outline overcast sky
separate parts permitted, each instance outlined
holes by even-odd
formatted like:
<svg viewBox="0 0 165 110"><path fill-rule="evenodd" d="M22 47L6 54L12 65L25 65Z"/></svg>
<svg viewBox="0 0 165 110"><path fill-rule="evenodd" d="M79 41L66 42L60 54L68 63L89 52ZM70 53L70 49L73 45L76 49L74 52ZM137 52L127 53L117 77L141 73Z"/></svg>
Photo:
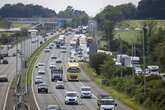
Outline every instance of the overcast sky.
<svg viewBox="0 0 165 110"><path fill-rule="evenodd" d="M137 5L140 0L0 0L0 7L1 7L5 4L9 3L11 4L20 2L26 4L30 4L28 3L34 4L38 4L51 9L55 10L56 12L60 12L58 11L63 10L69 5L73 6L74 9L80 9L86 11L90 16L94 16L99 12L106 6L109 4L113 5L117 5L125 3L131 2L136 5Z"/></svg>

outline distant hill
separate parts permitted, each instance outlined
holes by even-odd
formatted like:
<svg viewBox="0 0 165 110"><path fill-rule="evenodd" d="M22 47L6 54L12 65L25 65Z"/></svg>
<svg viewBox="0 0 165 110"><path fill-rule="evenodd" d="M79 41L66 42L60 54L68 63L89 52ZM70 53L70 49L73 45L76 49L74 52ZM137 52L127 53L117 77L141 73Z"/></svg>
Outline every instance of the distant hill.
<svg viewBox="0 0 165 110"><path fill-rule="evenodd" d="M3 17L54 17L56 16L56 12L50 9L42 7L43 6L37 5L33 5L31 4L25 5L21 3L17 3L19 4L12 4L14 5L8 4L4 5L1 9L0 7L0 16Z"/></svg>

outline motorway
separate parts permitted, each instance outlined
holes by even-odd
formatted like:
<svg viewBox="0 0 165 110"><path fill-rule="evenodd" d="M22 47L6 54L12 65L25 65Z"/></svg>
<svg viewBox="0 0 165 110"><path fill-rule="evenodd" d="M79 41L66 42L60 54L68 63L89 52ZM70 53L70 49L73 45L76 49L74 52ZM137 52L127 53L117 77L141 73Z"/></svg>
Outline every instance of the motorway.
<svg viewBox="0 0 165 110"><path fill-rule="evenodd" d="M16 46L12 47L14 48L9 49L8 54L9 52L9 57L4 58L7 59L9 63L10 64L0 64L0 75L7 75L8 79L8 82L7 83L5 82L2 83L1 81L0 86L0 110L5 110L6 103L7 99L8 92L13 79L15 77L16 73L16 56L12 56L13 53L16 53ZM23 44L24 52L26 59L37 47L38 45L39 47L39 43L36 42L34 43L31 42L31 39L26 39L28 40L24 40L26 41L22 43ZM20 59L20 55L18 55L18 65L17 67L19 72L20 70L21 65L20 61L21 63ZM21 43L19 43L18 47L19 51L21 48ZM41 38L40 40L42 40Z"/></svg>
<svg viewBox="0 0 165 110"><path fill-rule="evenodd" d="M65 65L67 64L69 56L70 48L68 44L69 42L69 37L71 37L70 35L67 39L66 37L67 45L67 52L65 53L61 53L62 49L58 49L54 48L50 53L47 53L43 52L38 60L38 62L41 62L46 64L47 66L45 67L46 71L46 75L43 75L44 80L48 83L49 87L48 94L38 94L37 89L37 85L33 84L35 83L32 84L33 88L33 94L37 105L39 110L44 110L46 109L48 105L60 105L62 106L64 110L97 110L98 108L96 100L98 98L96 97L99 93L100 94L106 93L92 81L91 80L82 70L80 77L80 81L78 82L68 82L65 77L65 71L66 73ZM49 63L53 61L50 59L51 54L55 54L56 56L62 60L64 69L64 78L65 88L64 90L56 89L55 86L55 82L51 82L51 75L48 65L49 67ZM92 99L80 99L78 105L65 105L64 102L65 92L68 90L76 91L80 93L80 87L86 85L87 85L91 87L92 88L92 92L93 94ZM118 105L116 108L116 110L132 110L129 108L125 105L117 101ZM34 72L33 77L33 82L35 81L35 77L37 74L37 68Z"/></svg>

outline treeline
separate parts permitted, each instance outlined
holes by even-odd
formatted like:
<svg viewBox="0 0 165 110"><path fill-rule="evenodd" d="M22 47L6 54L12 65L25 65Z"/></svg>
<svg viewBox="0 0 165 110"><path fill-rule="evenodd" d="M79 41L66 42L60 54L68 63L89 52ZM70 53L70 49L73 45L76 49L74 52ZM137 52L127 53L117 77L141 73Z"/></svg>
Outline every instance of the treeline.
<svg viewBox="0 0 165 110"><path fill-rule="evenodd" d="M58 13L57 13L53 10L46 8L43 7L39 5L33 5L31 4L25 5L21 3L17 3L19 4L8 4L4 5L1 9L0 7L0 17L4 18L5 17L57 17L68 18L72 18L72 22L68 24L65 24L65 26L69 26L76 27L80 25L87 25L89 18L88 14L84 11L79 10L75 10L73 7L69 6L63 11L61 11Z"/></svg>
<svg viewBox="0 0 165 110"><path fill-rule="evenodd" d="M165 19L165 12L164 14L165 10L165 0L141 0L138 5L137 10L137 18L142 19Z"/></svg>
<svg viewBox="0 0 165 110"><path fill-rule="evenodd" d="M165 0L141 0L138 5L137 7L134 5L130 3L126 4L124 4L116 6L109 5L105 7L103 11L97 14L95 18L99 23L101 27L102 22L104 22L106 20L111 19L113 21L117 21L131 19L165 19Z"/></svg>
<svg viewBox="0 0 165 110"><path fill-rule="evenodd" d="M68 6L64 11L60 11L58 14L58 17L71 18L72 18L72 22L66 25L69 26L76 27L82 25L87 25L88 23L89 18L88 14L84 11L79 10L75 10L72 6Z"/></svg>
<svg viewBox="0 0 165 110"><path fill-rule="evenodd" d="M56 16L56 12L50 9L42 7L43 6L29 4L27 5L21 4L23 3L20 3L16 4L7 4L3 6L0 10L0 16L3 17L54 17Z"/></svg>
<svg viewBox="0 0 165 110"><path fill-rule="evenodd" d="M99 53L90 57L90 61L89 63L90 65L96 72L97 77L101 77L103 79L102 84L102 85L106 86L110 86L117 90L118 91L122 92L122 93L127 95L132 98L131 99L139 104L140 104L146 108L145 110L164 110L165 108L165 85L164 87L165 82L163 80L162 81L160 76L150 76L145 78L145 80L144 81L144 77L140 75L138 76L134 75L131 68L129 68L121 66L116 66L114 61L112 57L108 55L106 55L102 53Z"/></svg>

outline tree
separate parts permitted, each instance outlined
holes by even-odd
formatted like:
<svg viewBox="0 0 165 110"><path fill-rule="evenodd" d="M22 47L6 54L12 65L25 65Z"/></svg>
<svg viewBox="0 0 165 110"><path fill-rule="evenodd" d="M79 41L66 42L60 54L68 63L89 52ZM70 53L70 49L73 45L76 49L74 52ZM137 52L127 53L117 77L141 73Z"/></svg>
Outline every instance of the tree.
<svg viewBox="0 0 165 110"><path fill-rule="evenodd" d="M110 79L114 76L115 72L114 74L115 70L114 62L112 58L112 56L111 58L110 56L106 58L105 62L101 65L100 70L101 68L101 72L104 77L108 79Z"/></svg>
<svg viewBox="0 0 165 110"><path fill-rule="evenodd" d="M165 19L165 12L164 14L165 10L165 6L164 8L165 4L165 0L141 0L138 5L138 12L137 16L141 19L148 19L146 18L155 19Z"/></svg>
<svg viewBox="0 0 165 110"><path fill-rule="evenodd" d="M98 23L98 25L99 29L105 32L106 36L106 37L108 41L109 50L116 50L113 47L113 46L116 42L117 41L113 41L113 30L115 26L116 23L122 20L128 19L132 19L135 18L136 14L136 8L133 4L129 3L128 4L124 4L116 6L116 7L109 5L105 7L103 11L98 14L97 14L95 18Z"/></svg>
<svg viewBox="0 0 165 110"><path fill-rule="evenodd" d="M87 25L88 23L89 18L88 14L84 11L79 10L75 10L72 6L68 6L64 11L60 11L58 14L59 17L68 18L72 18L72 20L71 24L68 25L72 25L70 26L75 27L82 25Z"/></svg>
<svg viewBox="0 0 165 110"><path fill-rule="evenodd" d="M90 66L94 68L95 69L97 74L99 75L100 73L100 67L105 61L107 57L107 55L102 53L98 53L98 54L91 56L90 57L90 63L89 61Z"/></svg>

